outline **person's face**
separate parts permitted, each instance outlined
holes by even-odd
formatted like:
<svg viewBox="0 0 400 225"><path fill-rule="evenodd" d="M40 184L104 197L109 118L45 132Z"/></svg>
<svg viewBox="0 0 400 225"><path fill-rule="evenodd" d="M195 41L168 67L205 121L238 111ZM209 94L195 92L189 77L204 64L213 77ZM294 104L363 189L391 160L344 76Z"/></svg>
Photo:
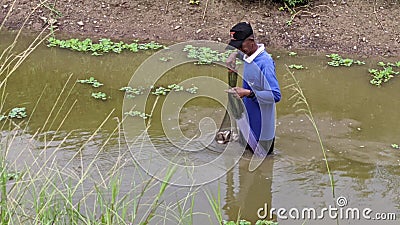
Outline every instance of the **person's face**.
<svg viewBox="0 0 400 225"><path fill-rule="evenodd" d="M238 49L247 55L248 56L252 55L254 52L254 47L255 43L253 38L248 38L244 40L241 47Z"/></svg>

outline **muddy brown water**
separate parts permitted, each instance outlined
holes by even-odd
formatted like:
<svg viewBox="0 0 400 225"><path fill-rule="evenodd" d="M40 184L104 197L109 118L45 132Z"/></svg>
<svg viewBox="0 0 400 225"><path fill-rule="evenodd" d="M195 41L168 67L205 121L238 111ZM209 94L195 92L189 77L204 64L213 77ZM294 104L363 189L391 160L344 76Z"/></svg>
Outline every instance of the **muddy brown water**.
<svg viewBox="0 0 400 225"><path fill-rule="evenodd" d="M400 199L400 182L399 177L400 151L390 147L393 142L399 144L400 79L396 77L379 88L369 84L368 68L376 67L377 59L364 59L367 65L335 68L326 65L328 60L325 56L299 52L298 56L290 57L287 52L271 52L276 62L277 74L282 90L282 101L277 104L277 135L275 155L267 158L261 166L251 173L248 169L249 158L245 155L234 168L216 181L198 188L195 198L193 224L217 224L204 190L217 195L218 189L221 196L222 217L227 220L236 220L238 215L253 222L258 219L257 211L266 204L269 208L301 209L313 206L318 211L325 207L335 206L328 175L319 142L314 129L309 120L292 106L294 102L289 100L292 91L283 88L293 82L287 72L285 64L303 64L307 69L293 71L309 102L326 150L330 168L335 181L335 197L344 196L348 201L347 207L370 208L375 212L396 212L399 219ZM9 79L5 91L7 97L4 102L2 113L14 107L26 107L28 115L32 115L27 126L26 132L17 136L12 143L8 157L17 167L33 161L32 156L47 156L42 151L51 152L56 150L56 163L73 171L85 166L96 156L98 168L92 176L95 181L109 172L117 162L123 162L121 193L130 192L132 180L139 183L145 174L132 163L125 163L132 159L122 137L117 133L112 133L121 117L124 95L118 89L126 85L137 68L152 52L112 54L98 57L62 49L48 48L42 44ZM199 120L207 116L213 118L217 124L222 120L224 110L219 103L200 98L187 103L180 116L180 125L184 133L190 137L197 133ZM225 69L213 66L199 66L187 64L172 70L161 83L175 83L177 76L181 79L194 74L207 74L227 81ZM153 221L161 221L168 216L167 224L177 224L173 207L177 200L186 196L190 189L172 186L167 189L160 215ZM149 133L155 145L163 146L166 152L174 153L176 149L163 136L161 123L155 119ZM336 224L335 219L280 219L274 211L274 218L283 224ZM86 85L76 83L76 79L85 79L92 76L105 85L96 89ZM199 162L206 162L216 156L214 152L203 152L192 157ZM90 95L95 91L106 92L111 98L106 101L93 99ZM372 221L343 219L339 224L377 224ZM0 47L4 48L14 34L2 33ZM3 126L2 134L3 138L11 133L7 126ZM149 200L158 190L154 188L147 193ZM32 37L22 37L21 44L29 43ZM101 124L110 115L99 131L92 137L93 133ZM396 221L379 221L379 224L396 224ZM78 157L74 154L83 146L84 152ZM89 180L83 187L90 189L92 185ZM160 112L156 108L154 117L160 117ZM28 148L34 154L25 154Z"/></svg>

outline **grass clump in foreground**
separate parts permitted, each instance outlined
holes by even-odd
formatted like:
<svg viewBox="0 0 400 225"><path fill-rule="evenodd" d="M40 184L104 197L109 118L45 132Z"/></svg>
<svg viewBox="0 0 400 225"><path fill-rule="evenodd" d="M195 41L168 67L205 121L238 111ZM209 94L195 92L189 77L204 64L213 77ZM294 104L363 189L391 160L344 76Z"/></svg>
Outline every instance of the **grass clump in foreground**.
<svg viewBox="0 0 400 225"><path fill-rule="evenodd" d="M126 149L118 149L119 155L112 157L113 163L105 168L104 161L100 159L102 154L110 157L109 153L105 152L109 141L113 141L114 136L119 134L119 123L114 131L105 138L104 142L94 154L83 156L86 146L92 145L103 126L110 119L111 111L98 128L87 138L86 142L69 157L63 156L65 152L62 147L72 132L68 133L64 139L56 146L54 145L56 135L46 135L47 142L43 144L41 152L28 142L25 146L21 146L19 142L27 131L21 124L9 131L7 136L1 140L0 157L0 210L1 216L0 225L17 224L55 224L59 225L82 224L104 225L125 224L149 224L152 220L161 218L159 210L168 207L163 204L163 196L168 186L168 182L174 174L174 167L167 168L158 174L164 174L164 182L160 183L156 179L145 176ZM30 140L36 140L39 136L38 132L32 137L25 137ZM186 220L187 216L184 212L178 220ZM189 192L186 198L190 199L195 192ZM167 206L171 209L176 211L179 206ZM17 150L22 151L16 157L12 157ZM134 168L126 172L127 167ZM146 213L139 213L143 209ZM172 218L165 218L166 221Z"/></svg>
<svg viewBox="0 0 400 225"><path fill-rule="evenodd" d="M20 225L31 224L55 224L59 225L84 224L96 225L133 224L145 225L157 220L171 221L183 224L191 224L184 222L190 220L192 209L190 203L189 210L179 204L169 205L164 203L163 196L169 186L168 182L174 174L174 167L162 169L158 173L159 177L164 177L162 184L144 173L134 159L131 151L122 142L121 123L118 119L113 131L103 132L103 126L109 122L114 110L109 113L95 130L89 134L85 134L84 141L72 151L68 151L63 148L74 131L66 133L60 129L68 119L68 115L74 108L76 101L70 104L58 100L68 92L68 84L71 79L71 75L54 103L50 113L42 128L32 134L29 130L29 122L16 124L9 119L9 126L2 126L2 138L0 142L0 225L16 224ZM189 201L195 195L197 190L193 190L177 202L181 203ZM181 214L166 217L163 211L176 211L181 210ZM45 133L48 122L59 128ZM34 108L40 108L40 104L51 104L39 98ZM104 156L113 160L110 165L105 164ZM64 116L56 112L67 109L68 113ZM99 135L103 136L99 144L98 139ZM112 154L108 150L110 144L112 148ZM60 124L52 124L57 120Z"/></svg>

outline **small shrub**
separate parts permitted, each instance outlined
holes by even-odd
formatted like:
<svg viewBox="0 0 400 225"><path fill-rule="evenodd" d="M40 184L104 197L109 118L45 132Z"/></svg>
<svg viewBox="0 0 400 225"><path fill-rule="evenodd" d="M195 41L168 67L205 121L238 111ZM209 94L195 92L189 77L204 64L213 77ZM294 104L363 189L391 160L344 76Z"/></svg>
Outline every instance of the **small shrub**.
<svg viewBox="0 0 400 225"><path fill-rule="evenodd" d="M181 86L176 84L172 84L167 86L169 87L167 88L171 89L171 90L176 92L181 91L184 89L183 86Z"/></svg>

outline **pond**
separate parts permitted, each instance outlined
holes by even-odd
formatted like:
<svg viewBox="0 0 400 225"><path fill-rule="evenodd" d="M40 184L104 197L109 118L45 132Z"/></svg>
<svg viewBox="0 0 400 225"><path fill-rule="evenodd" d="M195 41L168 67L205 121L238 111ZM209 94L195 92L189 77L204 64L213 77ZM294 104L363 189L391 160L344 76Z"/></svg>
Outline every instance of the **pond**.
<svg viewBox="0 0 400 225"><path fill-rule="evenodd" d="M289 56L288 52L271 51L276 64L277 75L282 91L283 98L277 105L276 149L274 155L268 158L254 171L249 171L250 157L245 154L231 170L211 183L193 187L169 186L158 202L160 206L150 224L186 224L189 218L193 224L217 224L209 199L210 195L219 196L223 220L235 220L239 217L254 222L260 217L257 213L264 205L268 208L301 209L314 207L319 213L323 207L336 206L339 196L347 199L347 207L372 209L372 218L376 213L395 212L399 219L400 199L400 151L390 146L395 143L399 144L400 80L397 76L379 88L370 84L369 68L375 68L378 61L393 62L400 59L362 59L367 65L354 65L350 67L332 67L326 64L330 60L323 55L299 51L296 56ZM29 165L33 171L40 171L41 165L60 168L61 174L59 180L70 178L80 186L74 197L76 201L96 187L106 189L106 181L118 176L120 184L119 195L143 195L142 206L137 213L137 218L147 215L161 185L153 180L145 193L140 193L150 176L137 165L118 124L122 120L124 95L120 88L127 86L136 69L155 52L148 51L136 53L109 54L102 56L93 56L63 49L49 48L42 44L34 51L14 74L7 80L2 102L2 114L15 107L26 107L29 116L22 120L14 120L21 128L15 129L15 124L2 122L2 145L7 146L7 160L12 167L22 170ZM217 126L222 122L225 111L220 102L201 97L187 102L182 107L177 119L184 136L191 140L198 131L200 122L204 117L212 118ZM285 65L300 64L307 68L294 71L294 75L299 82L309 103L327 153L328 162L335 182L334 197L318 137L308 118L293 107L294 101L289 99L293 92L283 87L294 83ZM178 148L166 138L161 119L161 108L157 105L154 109L147 137L141 137L144 120L139 117L131 118L130 128L137 131L138 140L150 138L153 145L168 155L176 154ZM169 70L156 85L172 84L197 76L208 76L227 82L227 73L225 68L213 65L196 65L188 63ZM276 210L273 216L281 224L324 224L336 224L336 220L328 218L320 219L279 219ZM187 156L198 163L207 162L217 157L218 153L211 151L204 151ZM220 93L217 84L208 83L199 87L198 94ZM75 81L92 77L105 84L98 89ZM1 33L0 49L4 49L15 34ZM372 221L344 219L339 224L377 224ZM94 99L91 94L99 91L106 93L109 98L105 101ZM98 202L94 196L86 197L86 204L96 209ZM25 35L18 44L25 45L33 39ZM191 93L175 94L175 99L187 98ZM397 224L393 221L379 221L379 224ZM78 175L84 175L88 179L80 180ZM144 150L152 146L141 145ZM159 104L167 97L161 96ZM151 103L146 111L152 111ZM130 101L143 101L139 98ZM151 96L151 102L157 97Z"/></svg>

